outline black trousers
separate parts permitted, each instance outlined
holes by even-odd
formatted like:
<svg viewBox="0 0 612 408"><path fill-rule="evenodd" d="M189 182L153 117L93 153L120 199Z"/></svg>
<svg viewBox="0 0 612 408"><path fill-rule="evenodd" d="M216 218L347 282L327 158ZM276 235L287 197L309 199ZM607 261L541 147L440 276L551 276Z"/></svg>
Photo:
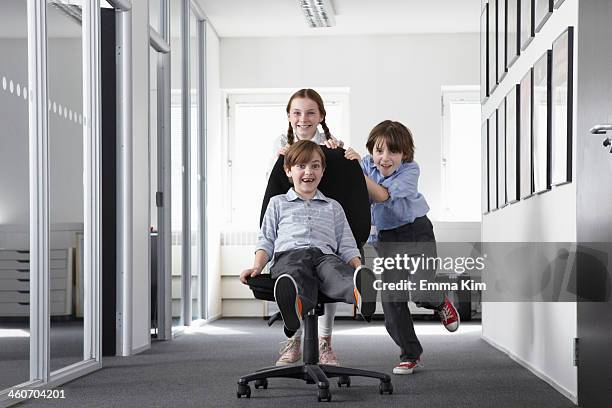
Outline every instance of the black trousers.
<svg viewBox="0 0 612 408"><path fill-rule="evenodd" d="M275 279L284 274L290 275L295 281L298 288L298 294L304 303L303 314L315 306L319 290L331 299L348 303L355 303L353 278L354 269L336 255L324 254L319 248L305 248L275 253L275 263L270 269L271 277Z"/></svg>
<svg viewBox="0 0 612 408"><path fill-rule="evenodd" d="M411 271L404 268L390 268L384 270L382 278L384 283L395 283L407 280L415 283L418 289L421 280L431 282L435 281L436 269L424 262L426 258L435 258L437 254L433 225L426 215L418 218L412 223L406 224L392 230L385 230L379 231L376 249L379 257L390 258L405 257L420 257L424 260L420 268ZM386 328L390 336L400 348L400 361L417 360L422 353L423 349L416 335L412 318L408 306L408 296L420 307L431 309L438 309L443 303L445 294L437 291L413 290L409 292L405 291L383 291L381 295Z"/></svg>

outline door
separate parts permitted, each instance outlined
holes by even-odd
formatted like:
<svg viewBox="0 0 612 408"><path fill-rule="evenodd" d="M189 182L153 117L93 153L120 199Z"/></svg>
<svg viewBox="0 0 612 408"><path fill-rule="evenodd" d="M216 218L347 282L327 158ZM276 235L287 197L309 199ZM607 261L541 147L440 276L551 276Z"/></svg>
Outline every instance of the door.
<svg viewBox="0 0 612 408"><path fill-rule="evenodd" d="M582 408L608 407L612 398L612 370L609 365L612 360L612 305L611 298L612 278L609 270L612 260L612 158L610 146L604 147L603 141L612 136L611 128L612 118L612 76L610 72L612 61L612 26L605 23L612 12L612 3L606 0L595 0L581 3L576 40L577 57L575 61L576 72L575 127L575 163L577 239L581 249L578 253L577 282L579 300L577 305L578 367L578 402ZM595 125L605 125L601 131L590 132Z"/></svg>

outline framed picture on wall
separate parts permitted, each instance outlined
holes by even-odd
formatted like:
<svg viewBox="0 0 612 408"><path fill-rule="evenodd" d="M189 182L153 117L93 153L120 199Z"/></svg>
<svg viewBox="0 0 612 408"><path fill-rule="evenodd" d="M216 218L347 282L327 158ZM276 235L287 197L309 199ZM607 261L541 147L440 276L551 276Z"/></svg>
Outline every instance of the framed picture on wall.
<svg viewBox="0 0 612 408"><path fill-rule="evenodd" d="M488 180L488 119L482 124L481 131L481 150L482 154L481 167L482 176L481 177L482 182L481 183L482 187L481 198L481 208L482 214L487 214L489 211L488 184L489 184Z"/></svg>
<svg viewBox="0 0 612 408"><path fill-rule="evenodd" d="M506 182L506 113L506 101L504 97L498 108L497 115L497 173L498 207L501 208L507 205Z"/></svg>
<svg viewBox="0 0 612 408"><path fill-rule="evenodd" d="M552 167L551 184L557 185L572 181L572 153L573 137L572 133L573 89L573 27L569 27L553 43L552 52L551 97L551 119Z"/></svg>
<svg viewBox="0 0 612 408"><path fill-rule="evenodd" d="M519 19L518 0L506 0L506 21L507 43L506 53L507 55L507 67L509 68L519 56L520 52L519 33Z"/></svg>
<svg viewBox="0 0 612 408"><path fill-rule="evenodd" d="M506 0L497 0L497 11L498 15L497 20L497 51L498 57L497 78L499 84L502 81L507 71L507 63L506 30Z"/></svg>
<svg viewBox="0 0 612 408"><path fill-rule="evenodd" d="M551 51L547 50L544 54L535 64L533 68L533 126L532 130L533 156L534 188L534 193L540 193L550 189L550 165L551 161L550 124L550 83Z"/></svg>
<svg viewBox="0 0 612 408"><path fill-rule="evenodd" d="M535 13L534 15L534 19L535 33L539 32L545 23L551 15L553 10L553 0L535 0L534 9Z"/></svg>
<svg viewBox="0 0 612 408"><path fill-rule="evenodd" d="M488 31L488 5L486 3L480 18L480 92L481 102L485 101L489 95L489 90L488 86L489 78L488 79L489 72L488 61L489 63L488 48L488 40L489 36Z"/></svg>
<svg viewBox="0 0 612 408"><path fill-rule="evenodd" d="M559 6L565 1L563 0L554 0L554 7L555 9L559 8Z"/></svg>
<svg viewBox="0 0 612 408"><path fill-rule="evenodd" d="M489 38L488 42L489 68L489 94L491 96L497 84L497 41L496 37L497 31L497 0L490 0L488 4L488 26Z"/></svg>
<svg viewBox="0 0 612 408"><path fill-rule="evenodd" d="M489 211L494 211L498 209L497 182L497 114L497 110L488 118L488 187Z"/></svg>
<svg viewBox="0 0 612 408"><path fill-rule="evenodd" d="M518 97L520 90L519 85L514 85L506 96L506 103L505 110L506 114L505 123L505 134L506 146L505 150L506 156L506 191L507 201L509 204L520 200L519 190L520 191L519 177L520 173L519 162L519 153L518 149L519 143L519 135L518 131L519 127L519 97Z"/></svg>
<svg viewBox="0 0 612 408"><path fill-rule="evenodd" d="M532 40L534 35L533 14L533 0L520 0L520 17L519 21L520 45L520 49L523 50L527 47Z"/></svg>
<svg viewBox="0 0 612 408"><path fill-rule="evenodd" d="M533 195L533 178L532 155L532 101L533 97L532 78L532 69L529 69L527 73L520 82L519 101L519 139L520 185L520 199L528 198Z"/></svg>

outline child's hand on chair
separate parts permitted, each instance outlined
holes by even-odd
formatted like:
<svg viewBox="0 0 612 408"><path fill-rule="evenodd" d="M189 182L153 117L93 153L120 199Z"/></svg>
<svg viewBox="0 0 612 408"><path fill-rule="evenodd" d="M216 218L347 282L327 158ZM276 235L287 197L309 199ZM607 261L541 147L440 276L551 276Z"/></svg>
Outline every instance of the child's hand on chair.
<svg viewBox="0 0 612 408"><path fill-rule="evenodd" d="M262 273L262 268L254 267L251 268L245 269L240 275L240 280L243 284L247 284L247 279L251 277L254 277Z"/></svg>
<svg viewBox="0 0 612 408"><path fill-rule="evenodd" d="M345 158L351 160L361 160L361 156L352 148L350 147L346 150L345 154Z"/></svg>
<svg viewBox="0 0 612 408"><path fill-rule="evenodd" d="M329 139L324 142L325 146L331 149L341 148L344 146L344 142L340 140L334 139Z"/></svg>

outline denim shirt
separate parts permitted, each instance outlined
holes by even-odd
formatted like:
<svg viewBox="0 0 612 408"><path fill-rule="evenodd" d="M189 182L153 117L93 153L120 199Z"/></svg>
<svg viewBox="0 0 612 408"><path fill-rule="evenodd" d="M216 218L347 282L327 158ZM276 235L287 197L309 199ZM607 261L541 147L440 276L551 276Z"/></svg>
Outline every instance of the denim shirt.
<svg viewBox="0 0 612 408"><path fill-rule="evenodd" d="M388 189L389 197L385 202L379 203L371 202L372 223L378 231L394 229L403 225L414 222L414 220L427 214L429 207L423 195L418 192L418 180L420 173L419 166L415 161L409 162L404 162L389 176L383 176L376 167L372 155L365 155L360 162L363 172L375 182Z"/></svg>
<svg viewBox="0 0 612 408"><path fill-rule="evenodd" d="M271 198L267 207L258 237L255 250L264 250L273 264L274 253L304 248L318 248L325 254L334 254L339 256L345 263L355 257L361 257L342 207L338 202L325 196L318 189L313 199L309 200L303 200L292 187L287 193L275 196Z"/></svg>

